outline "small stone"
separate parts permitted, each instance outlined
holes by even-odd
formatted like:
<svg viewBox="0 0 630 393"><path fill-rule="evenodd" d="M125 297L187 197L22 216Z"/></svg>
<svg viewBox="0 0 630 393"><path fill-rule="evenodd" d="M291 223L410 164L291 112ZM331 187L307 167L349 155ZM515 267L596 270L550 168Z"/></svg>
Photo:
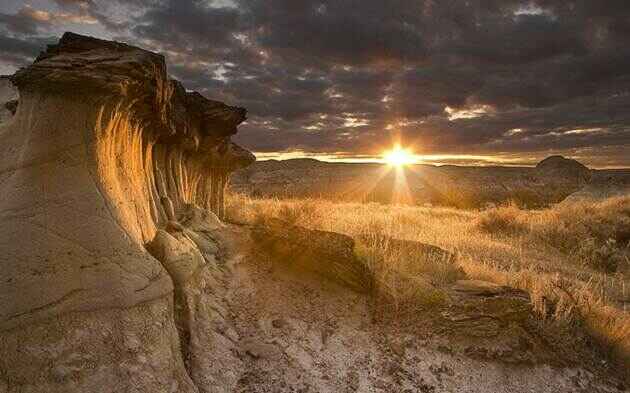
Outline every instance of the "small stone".
<svg viewBox="0 0 630 393"><path fill-rule="evenodd" d="M272 326L277 329L281 329L287 325L286 321L283 319L280 318L272 320Z"/></svg>
<svg viewBox="0 0 630 393"><path fill-rule="evenodd" d="M272 357L276 351L276 347L274 345L262 343L247 343L243 348L246 354L250 356L255 359L268 358Z"/></svg>

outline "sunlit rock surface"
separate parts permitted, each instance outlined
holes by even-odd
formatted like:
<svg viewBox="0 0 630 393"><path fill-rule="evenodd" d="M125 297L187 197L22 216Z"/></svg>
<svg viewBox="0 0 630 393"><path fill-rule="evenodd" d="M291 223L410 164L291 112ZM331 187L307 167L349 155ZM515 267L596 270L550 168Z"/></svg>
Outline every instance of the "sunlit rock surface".
<svg viewBox="0 0 630 393"><path fill-rule="evenodd" d="M264 225L256 225L252 231L252 236L260 251L279 264L285 264L300 269L312 272L359 292L369 292L372 288L371 275L365 266L354 253L354 239L344 234L309 229L291 224L278 219L267 220Z"/></svg>
<svg viewBox="0 0 630 393"><path fill-rule="evenodd" d="M203 300L192 305L191 295L205 289L216 269L216 247L211 234L223 213L223 192L229 173L254 161L252 154L229 141L246 115L246 110L210 100L197 93L185 91L180 83L168 77L163 56L127 45L66 33L56 45L49 46L31 65L0 81L0 101L11 101L19 96L14 115L5 103L0 110L0 328L0 384L9 392L115 391L188 392L207 391L192 381L199 378L192 365L197 364L195 347L209 335L200 328L212 316ZM152 256L145 247L156 242L168 250ZM185 261L186 267L171 268L177 261ZM106 384L117 388L100 388Z"/></svg>

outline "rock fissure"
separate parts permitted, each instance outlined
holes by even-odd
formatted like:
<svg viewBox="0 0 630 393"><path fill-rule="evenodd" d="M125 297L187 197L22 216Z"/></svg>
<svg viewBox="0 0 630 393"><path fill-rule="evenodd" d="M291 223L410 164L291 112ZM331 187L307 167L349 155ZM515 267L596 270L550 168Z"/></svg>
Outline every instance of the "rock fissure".
<svg viewBox="0 0 630 393"><path fill-rule="evenodd" d="M79 289L74 289L61 297L61 298L55 300L38 307L29 310L21 313L9 316L9 319L14 319L22 316L26 314L33 314L40 311L44 310L48 308L52 308L59 305L70 298L83 291L80 287Z"/></svg>

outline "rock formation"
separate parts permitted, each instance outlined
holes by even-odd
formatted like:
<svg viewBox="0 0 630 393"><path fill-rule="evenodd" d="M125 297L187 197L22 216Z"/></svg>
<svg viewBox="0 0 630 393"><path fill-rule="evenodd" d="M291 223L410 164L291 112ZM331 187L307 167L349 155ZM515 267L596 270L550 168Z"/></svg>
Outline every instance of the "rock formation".
<svg viewBox="0 0 630 393"><path fill-rule="evenodd" d="M370 273L354 252L355 239L343 234L309 229L291 224L278 219L270 219L262 225L256 226L252 231L252 237L262 253L266 254L273 260L279 263L284 263L296 268L312 272L359 292L370 292L372 285Z"/></svg>
<svg viewBox="0 0 630 393"><path fill-rule="evenodd" d="M559 155L555 155L545 158L536 165L536 169L543 172L563 174L567 176L571 176L581 178L587 182L590 178L590 170L585 166L576 160L566 158Z"/></svg>
<svg viewBox="0 0 630 393"><path fill-rule="evenodd" d="M210 212L223 217L223 192L229 172L255 161L252 154L229 141L246 115L245 109L226 105L186 90L179 82L168 78L163 56L131 46L68 33L38 56L34 63L9 78L19 91L19 103L5 106L5 120L0 126L0 351L0 392L37 392L98 391L187 392L208 391L214 371L194 353L204 339L210 352L212 334L200 328L211 315L209 301L199 299L198 293L210 290L217 270L213 232L223 224ZM6 96L13 90L3 78L2 93Z"/></svg>

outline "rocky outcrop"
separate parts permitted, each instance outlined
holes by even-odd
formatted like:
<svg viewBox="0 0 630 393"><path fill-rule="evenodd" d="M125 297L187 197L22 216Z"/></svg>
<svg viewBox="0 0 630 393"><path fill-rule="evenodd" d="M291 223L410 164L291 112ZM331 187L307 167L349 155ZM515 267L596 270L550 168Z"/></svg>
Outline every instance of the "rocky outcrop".
<svg viewBox="0 0 630 393"><path fill-rule="evenodd" d="M0 384L7 392L116 391L209 391L210 382L197 377L194 349L200 340L212 340L197 327L213 316L207 301L196 296L211 287L217 263L212 233L218 228L223 211L223 192L229 173L254 161L253 155L229 140L246 116L245 110L207 99L197 93L187 92L180 83L168 77L163 56L131 46L67 33L30 65L9 78L20 92L16 112L0 124L0 294ZM95 388L107 382L112 388Z"/></svg>
<svg viewBox="0 0 630 393"><path fill-rule="evenodd" d="M542 174L560 174L569 177L581 178L582 180L587 181L590 179L590 170L585 166L576 160L566 158L559 155L555 155L547 157L536 165L536 169Z"/></svg>
<svg viewBox="0 0 630 393"><path fill-rule="evenodd" d="M262 225L255 226L252 231L252 237L260 250L277 263L312 272L359 292L369 292L373 286L371 276L367 268L354 252L354 239L344 234L309 229L291 224L278 219L269 219Z"/></svg>

